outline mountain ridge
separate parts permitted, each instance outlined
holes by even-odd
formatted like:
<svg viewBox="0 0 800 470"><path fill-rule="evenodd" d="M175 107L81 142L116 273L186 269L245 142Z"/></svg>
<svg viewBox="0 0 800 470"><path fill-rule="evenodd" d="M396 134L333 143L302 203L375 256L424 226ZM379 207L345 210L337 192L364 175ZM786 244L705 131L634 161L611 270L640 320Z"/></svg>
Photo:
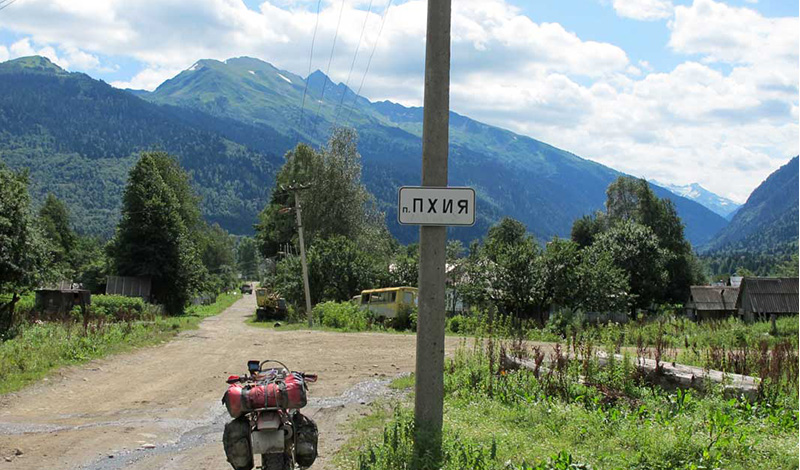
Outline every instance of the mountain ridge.
<svg viewBox="0 0 800 470"><path fill-rule="evenodd" d="M751 194L745 204L737 211L730 224L718 233L715 237L703 250L709 252L724 250L739 251L796 252L798 244L798 214L800 210L798 191L800 180L798 173L798 156L795 156L765 179Z"/></svg>
<svg viewBox="0 0 800 470"><path fill-rule="evenodd" d="M396 187L417 184L420 176L421 134L421 108L409 108L390 102L371 102L340 83L336 85L320 71L310 74L305 109L300 108L305 80L299 76L254 58L233 58L226 61L200 60L151 92L117 90L86 75L73 81L75 74L67 73L56 86L69 88L79 83L108 98L112 103L123 102L116 92L140 101L142 105L123 104L144 113L144 106L154 115L169 120L168 129L187 129L192 136L205 135L216 149L205 148L202 159L214 169L203 170L191 146L174 136L168 138L157 131L154 139L135 141L125 134L123 149L130 152L158 145L174 153L207 185L199 191L210 198L203 214L214 213L216 191L225 191L228 205L240 207L227 218L215 218L236 233L246 233L266 199L275 166L280 164L280 156L300 140L322 146L330 126L340 118L359 131L359 149L363 156L365 184L376 197L387 218L392 233L405 243L416 240L417 228L396 225ZM606 186L622 173L529 137L516 134L451 112L450 184L475 186L479 202L479 220L475 227L450 231L451 235L466 241L483 236L490 225L506 214L524 222L533 234L545 241L554 235L567 236L574 219L603 208ZM654 186L659 197L671 197L685 222L687 237L696 245L706 241L726 224L725 220L696 203ZM240 197L247 199L236 202L236 172L221 166L229 158L232 151L250 166L262 166L256 176L237 172L244 179L259 179L261 188L255 189L256 182L248 182ZM118 108L103 108L103 102L94 102L92 120L106 114L117 117L118 126L130 125L128 117ZM35 100L35 92L17 83L25 92L39 120L46 123L47 104ZM90 141L108 142L125 127L105 127L102 135L92 136ZM91 159L96 156L81 154L76 141L64 148ZM133 122L135 129L148 128L145 119ZM26 163L34 161L31 149L24 150ZM56 96L48 106L60 106ZM242 219L231 226L233 217Z"/></svg>

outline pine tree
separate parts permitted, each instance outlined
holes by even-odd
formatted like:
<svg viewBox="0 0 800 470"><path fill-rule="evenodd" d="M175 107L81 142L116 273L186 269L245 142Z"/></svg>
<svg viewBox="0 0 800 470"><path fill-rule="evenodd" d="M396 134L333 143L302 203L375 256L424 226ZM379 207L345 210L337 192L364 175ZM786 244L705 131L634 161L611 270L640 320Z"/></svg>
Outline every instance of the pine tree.
<svg viewBox="0 0 800 470"><path fill-rule="evenodd" d="M162 303L169 314L180 314L194 293L199 288L204 276L204 271L197 248L183 217L187 209L172 187L168 185L160 170L162 156L144 153L131 171L123 199L122 217L113 240L109 245L109 256L118 275L150 277L152 281L152 293L156 300ZM167 179L176 178L175 174L169 174ZM189 178L184 172L181 181Z"/></svg>

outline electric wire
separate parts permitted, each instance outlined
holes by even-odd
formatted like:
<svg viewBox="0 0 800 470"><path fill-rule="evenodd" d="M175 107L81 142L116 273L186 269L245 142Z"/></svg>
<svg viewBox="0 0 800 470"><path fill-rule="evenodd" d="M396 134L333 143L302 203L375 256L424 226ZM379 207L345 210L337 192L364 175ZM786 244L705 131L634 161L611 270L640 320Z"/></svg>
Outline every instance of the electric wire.
<svg viewBox="0 0 800 470"><path fill-rule="evenodd" d="M316 132L317 123L319 122L319 117L321 109L322 103L324 100L324 94L327 83L330 69L337 39L345 2L345 0L342 0L340 10L334 37L324 79L323 77L323 85L321 94L315 119L314 128Z"/></svg>
<svg viewBox="0 0 800 470"><path fill-rule="evenodd" d="M0 1L0 11L15 3L18 0L3 0L5 1Z"/></svg>
<svg viewBox="0 0 800 470"><path fill-rule="evenodd" d="M336 112L334 120L334 129L338 123L338 119L342 109L346 95L347 88L358 56L358 54L365 30L367 24L370 16L373 0L370 0L361 31L347 78L345 82L345 88L342 94L341 100L336 109Z"/></svg>
<svg viewBox="0 0 800 470"><path fill-rule="evenodd" d="M384 10L379 31L368 59L366 67L359 86L354 97L351 105L349 108L345 122L349 121L350 117L360 94L370 67L374 54L385 24L385 21L393 0L388 0L385 10Z"/></svg>
<svg viewBox="0 0 800 470"><path fill-rule="evenodd" d="M298 128L296 131L296 144L299 143L300 134L299 133L299 129L302 125L304 114L304 105L308 87L309 77L311 73L313 58L313 54L316 35L318 27L320 7L322 0L318 0L317 7L315 24L312 38L309 62L308 72L305 80L305 84L302 97L300 117L299 119Z"/></svg>

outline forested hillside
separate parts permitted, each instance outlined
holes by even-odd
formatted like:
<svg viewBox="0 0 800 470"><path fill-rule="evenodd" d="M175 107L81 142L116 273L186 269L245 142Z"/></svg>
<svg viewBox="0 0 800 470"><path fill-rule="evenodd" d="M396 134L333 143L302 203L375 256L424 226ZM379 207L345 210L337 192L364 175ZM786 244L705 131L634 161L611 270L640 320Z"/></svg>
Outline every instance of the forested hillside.
<svg viewBox="0 0 800 470"><path fill-rule="evenodd" d="M798 251L798 216L800 208L798 204L798 158L797 156L772 174L760 185L754 191L733 218L729 226L722 230L705 249L706 254L714 262L718 272L732 272L738 267L743 267L761 274L768 274L769 270Z"/></svg>
<svg viewBox="0 0 800 470"><path fill-rule="evenodd" d="M162 149L179 156L181 164L190 172L206 218L237 234L250 233L259 211L264 207L273 178L285 152L299 141L322 145L334 124L353 126L358 131L364 182L387 215L390 230L404 244L416 240L417 229L396 224L396 188L420 183L421 126L422 110L385 102L372 103L317 71L309 77L305 108L301 109L304 79L256 59L240 58L221 62L204 59L150 93L122 91L80 73L67 73L43 58L33 57L0 63L0 157L13 167L30 167L33 197L39 201L49 190L70 204L81 232L108 234L116 221L122 185L137 153L142 150ZM450 184L475 187L478 197L478 221L475 227L454 229L450 235L465 241L479 238L504 215L521 220L539 240L568 235L574 219L602 208L607 186L620 174L612 169L535 140L451 113ZM686 225L687 238L695 245L707 242L727 221L699 204L654 186L657 195L671 198Z"/></svg>
<svg viewBox="0 0 800 470"><path fill-rule="evenodd" d="M284 136L271 148L283 153L299 138L317 145L324 143L332 125L354 126L360 135L359 150L364 158L364 181L386 212L392 232L404 242L415 240L416 229L396 225L396 195L398 186L418 184L421 148L422 108L410 108L390 102L371 102L341 84L335 84L319 70L309 76L305 103L302 107L305 82L303 78L256 59L243 57L224 61L202 60L143 97L154 102L195 109ZM453 230L452 235L466 241L483 236L490 225L506 215L519 219L540 239L548 239L554 235L567 236L575 218L603 208L606 187L620 174L614 170L530 138L478 122L451 112L449 178L450 184L476 187L478 197L478 221L475 227ZM671 193L660 187L653 187L659 196L672 199L685 223L688 239L695 244L705 243L726 224L725 220L699 204ZM223 132L226 137L266 150L267 141L256 143L242 132L237 136Z"/></svg>
<svg viewBox="0 0 800 470"><path fill-rule="evenodd" d="M254 217L263 205L279 159L276 155L256 152L222 137L211 129L225 127L218 119L152 104L79 73L67 73L43 58L31 57L0 64L0 157L14 168L27 167L30 171L31 189L35 199L41 200L49 191L68 203L73 212L76 228L83 233L110 234L117 220L123 187L129 170L142 150L161 149L179 156L181 165L190 172L206 219L239 233L250 231Z"/></svg>

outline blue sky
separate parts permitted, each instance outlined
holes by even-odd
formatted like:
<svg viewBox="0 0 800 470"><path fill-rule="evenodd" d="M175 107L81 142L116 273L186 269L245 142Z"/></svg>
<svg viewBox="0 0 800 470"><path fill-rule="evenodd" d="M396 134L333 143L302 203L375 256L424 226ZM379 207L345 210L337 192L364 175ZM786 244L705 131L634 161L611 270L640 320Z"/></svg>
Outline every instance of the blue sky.
<svg viewBox="0 0 800 470"><path fill-rule="evenodd" d="M764 178L798 152L798 2L788 1L748 0L564 0L558 1L458 0L453 3L453 30L451 104L456 112L530 136L634 175L676 184L696 183L741 203ZM0 13L0 61L29 54L43 54L68 70L85 72L114 86L151 89L203 58L223 59L243 55L255 56L301 76L307 73L310 39L316 19L316 0L49 0L20 0ZM369 47L379 41L362 94L373 100L387 99L409 105L421 104L425 6L424 0L405 0L392 3L380 38L378 32L385 0L374 0L374 9L367 15L368 0L323 0L312 69L325 70L340 10L344 13L330 72L335 81L345 81L357 46L356 77L364 71ZM357 42L366 17L363 43Z"/></svg>

